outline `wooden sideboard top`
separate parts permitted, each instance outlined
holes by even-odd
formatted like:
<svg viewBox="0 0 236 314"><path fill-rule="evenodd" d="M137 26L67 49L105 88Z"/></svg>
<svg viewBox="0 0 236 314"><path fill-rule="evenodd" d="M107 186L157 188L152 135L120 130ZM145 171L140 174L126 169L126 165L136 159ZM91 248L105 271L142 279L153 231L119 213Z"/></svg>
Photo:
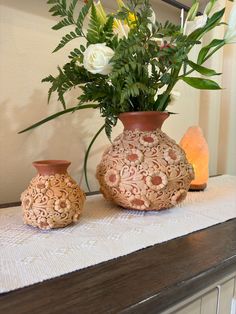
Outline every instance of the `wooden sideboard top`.
<svg viewBox="0 0 236 314"><path fill-rule="evenodd" d="M158 313L172 306L218 280L236 269L236 218L228 221L188 235L146 248L118 258L36 284L0 295L0 313L12 313L16 314L23 313L45 313L121 313Z"/></svg>

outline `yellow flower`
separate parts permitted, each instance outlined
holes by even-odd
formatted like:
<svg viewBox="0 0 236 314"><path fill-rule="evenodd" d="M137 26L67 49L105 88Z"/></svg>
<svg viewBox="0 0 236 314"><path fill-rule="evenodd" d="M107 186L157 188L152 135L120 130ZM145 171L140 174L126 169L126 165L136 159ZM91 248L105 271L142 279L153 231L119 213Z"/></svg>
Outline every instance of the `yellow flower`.
<svg viewBox="0 0 236 314"><path fill-rule="evenodd" d="M129 12L128 17L129 22L133 23L134 22L136 21L136 17L134 13L133 12Z"/></svg>
<svg viewBox="0 0 236 314"><path fill-rule="evenodd" d="M128 17L124 22L126 24L131 28L135 27L136 23L136 16L133 12L129 12Z"/></svg>
<svg viewBox="0 0 236 314"><path fill-rule="evenodd" d="M130 11L128 15L128 16L127 20L126 20L123 22L131 28L133 28L135 26L136 16L133 12ZM121 0L117 0L117 3L119 7L120 8L124 7L128 9L125 5L123 1Z"/></svg>

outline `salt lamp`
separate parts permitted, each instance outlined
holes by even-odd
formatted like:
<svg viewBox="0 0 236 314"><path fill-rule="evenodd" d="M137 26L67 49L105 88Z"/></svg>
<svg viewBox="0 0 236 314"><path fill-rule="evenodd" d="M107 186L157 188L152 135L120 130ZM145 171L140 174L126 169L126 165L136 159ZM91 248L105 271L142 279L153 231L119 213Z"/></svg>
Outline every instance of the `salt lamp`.
<svg viewBox="0 0 236 314"><path fill-rule="evenodd" d="M189 127L180 142L180 146L182 147L186 154L187 159L192 165L194 169L195 175L195 180L191 181L190 190L205 190L209 176L209 152L207 143L203 135L201 128L197 126L193 126Z"/></svg>

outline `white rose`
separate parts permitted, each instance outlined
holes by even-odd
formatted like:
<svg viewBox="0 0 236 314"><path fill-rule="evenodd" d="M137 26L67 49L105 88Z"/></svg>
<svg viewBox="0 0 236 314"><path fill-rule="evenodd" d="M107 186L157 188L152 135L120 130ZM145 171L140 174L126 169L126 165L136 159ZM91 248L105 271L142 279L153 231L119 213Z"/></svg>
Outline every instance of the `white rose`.
<svg viewBox="0 0 236 314"><path fill-rule="evenodd" d="M84 64L85 69L94 74L98 73L103 75L107 75L111 72L112 68L112 66L109 62L113 56L114 52L111 48L107 47L105 43L100 43L96 44L92 44L88 46L84 53L83 66Z"/></svg>

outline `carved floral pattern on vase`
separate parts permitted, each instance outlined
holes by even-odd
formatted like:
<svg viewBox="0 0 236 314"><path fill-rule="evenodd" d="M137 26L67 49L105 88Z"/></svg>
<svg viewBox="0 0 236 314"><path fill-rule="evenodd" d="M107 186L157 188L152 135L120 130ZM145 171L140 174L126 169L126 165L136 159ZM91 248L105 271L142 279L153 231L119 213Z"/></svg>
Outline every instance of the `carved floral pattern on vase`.
<svg viewBox="0 0 236 314"><path fill-rule="evenodd" d="M110 200L123 207L128 209L141 210L158 210L172 207L181 202L185 199L190 183L194 177L193 167L187 161L184 151L174 141L158 128L154 131L124 130L124 132L115 139L113 143L104 153L101 161L97 168L97 175L100 185L100 189L106 199Z"/></svg>
<svg viewBox="0 0 236 314"><path fill-rule="evenodd" d="M84 205L85 195L74 180L71 177L68 173L61 174L44 175L38 174L32 179L28 188L22 193L21 197L23 212L23 220L25 224L28 224L41 229L48 229L64 227L78 220Z"/></svg>

